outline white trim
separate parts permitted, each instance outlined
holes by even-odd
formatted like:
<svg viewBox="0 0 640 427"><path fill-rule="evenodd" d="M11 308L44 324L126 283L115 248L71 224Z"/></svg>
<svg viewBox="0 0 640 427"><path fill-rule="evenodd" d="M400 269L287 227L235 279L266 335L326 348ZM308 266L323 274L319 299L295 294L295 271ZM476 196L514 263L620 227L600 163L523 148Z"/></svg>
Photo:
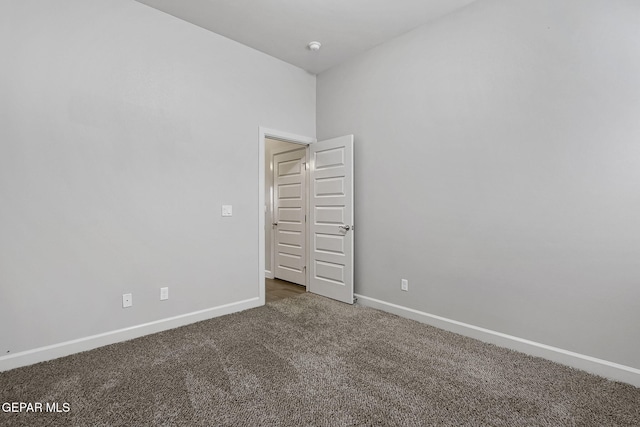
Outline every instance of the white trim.
<svg viewBox="0 0 640 427"><path fill-rule="evenodd" d="M58 358L112 344L175 328L189 324L260 306L258 297L249 299L172 317L121 329L38 348L0 357L0 372Z"/></svg>
<svg viewBox="0 0 640 427"><path fill-rule="evenodd" d="M273 272L266 270L265 271L265 278L268 279L274 279L275 277L273 273Z"/></svg>
<svg viewBox="0 0 640 427"><path fill-rule="evenodd" d="M259 152L258 161L259 190L258 205L258 215L259 219L258 240L258 273L259 305L265 305L265 223L264 216L265 196L264 192L265 182L265 138L269 137L295 143L306 145L316 142L315 138L308 137L280 131L259 126L259 133L258 148Z"/></svg>
<svg viewBox="0 0 640 427"><path fill-rule="evenodd" d="M502 333L428 313L361 295L356 294L357 299L360 304L391 313L423 323L479 340L525 353L530 355L540 357L614 380L628 383L640 388L640 369L593 357Z"/></svg>

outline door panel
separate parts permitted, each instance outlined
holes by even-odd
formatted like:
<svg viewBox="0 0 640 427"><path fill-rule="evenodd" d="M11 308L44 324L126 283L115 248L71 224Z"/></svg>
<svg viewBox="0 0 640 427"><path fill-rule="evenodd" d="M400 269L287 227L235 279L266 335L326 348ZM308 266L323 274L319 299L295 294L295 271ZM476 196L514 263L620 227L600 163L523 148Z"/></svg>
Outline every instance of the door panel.
<svg viewBox="0 0 640 427"><path fill-rule="evenodd" d="M345 192L344 187L344 177L334 177L328 178L316 179L315 186L315 196L319 198L322 197L340 196L344 196Z"/></svg>
<svg viewBox="0 0 640 427"><path fill-rule="evenodd" d="M279 192L279 199L280 201L288 199L299 200L302 198L302 183L294 183L292 184L280 184L276 186ZM286 177L292 177L296 178L296 175L280 176L281 182Z"/></svg>
<svg viewBox="0 0 640 427"><path fill-rule="evenodd" d="M311 256L309 281L310 291L331 298L348 303L353 303L353 242L354 238L353 223L353 136L351 135L310 144L310 233L313 244L310 249Z"/></svg>
<svg viewBox="0 0 640 427"><path fill-rule="evenodd" d="M315 206L314 210L316 223L321 224L345 224L344 210L339 206Z"/></svg>
<svg viewBox="0 0 640 427"><path fill-rule="evenodd" d="M274 219L275 237L275 260L274 277L302 285L306 285L305 275L306 235L305 213L306 209L305 188L305 174L306 148L274 155Z"/></svg>
<svg viewBox="0 0 640 427"><path fill-rule="evenodd" d="M344 255L345 251L344 236L340 236L320 234L315 234L315 242L314 249L319 252L323 252L334 253Z"/></svg>

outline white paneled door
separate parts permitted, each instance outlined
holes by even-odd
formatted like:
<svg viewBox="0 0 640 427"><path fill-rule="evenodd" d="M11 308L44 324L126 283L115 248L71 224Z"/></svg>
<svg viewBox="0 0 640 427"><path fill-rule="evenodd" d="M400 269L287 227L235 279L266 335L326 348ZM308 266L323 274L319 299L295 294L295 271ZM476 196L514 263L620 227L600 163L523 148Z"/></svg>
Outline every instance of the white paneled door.
<svg viewBox="0 0 640 427"><path fill-rule="evenodd" d="M306 148L274 155L274 221L273 225L275 232L275 277L298 284L306 286L306 226L305 222L306 206L305 190L306 184L305 180Z"/></svg>
<svg viewBox="0 0 640 427"><path fill-rule="evenodd" d="M315 143L309 145L310 167L310 259L309 290L314 293L351 304L353 303L353 245L354 235L353 210L353 134Z"/></svg>

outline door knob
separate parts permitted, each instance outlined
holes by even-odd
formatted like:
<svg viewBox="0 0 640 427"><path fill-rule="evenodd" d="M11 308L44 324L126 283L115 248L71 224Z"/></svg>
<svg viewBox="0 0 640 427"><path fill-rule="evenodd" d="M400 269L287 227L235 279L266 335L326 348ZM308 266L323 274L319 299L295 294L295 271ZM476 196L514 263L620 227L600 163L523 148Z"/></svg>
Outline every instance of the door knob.
<svg viewBox="0 0 640 427"><path fill-rule="evenodd" d="M271 225L276 226L278 225L278 222L275 222Z"/></svg>
<svg viewBox="0 0 640 427"><path fill-rule="evenodd" d="M352 228L348 225L341 225L343 226L339 226L339 228L345 230L343 231L348 231Z"/></svg>

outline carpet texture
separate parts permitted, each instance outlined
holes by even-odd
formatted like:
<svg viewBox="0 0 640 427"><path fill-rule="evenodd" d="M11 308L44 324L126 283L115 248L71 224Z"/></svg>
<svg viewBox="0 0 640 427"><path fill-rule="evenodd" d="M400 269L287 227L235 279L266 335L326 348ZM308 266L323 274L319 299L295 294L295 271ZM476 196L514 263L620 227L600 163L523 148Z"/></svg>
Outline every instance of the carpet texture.
<svg viewBox="0 0 640 427"><path fill-rule="evenodd" d="M487 344L369 308L338 303L309 293L271 303L265 306L51 361L0 373L0 402L50 402L69 403L69 412L44 412L0 413L0 426L92 426L96 425L131 426L162 425L195 426L352 426L434 425L441 426L583 426L640 426L640 389L595 376L550 362Z"/></svg>

